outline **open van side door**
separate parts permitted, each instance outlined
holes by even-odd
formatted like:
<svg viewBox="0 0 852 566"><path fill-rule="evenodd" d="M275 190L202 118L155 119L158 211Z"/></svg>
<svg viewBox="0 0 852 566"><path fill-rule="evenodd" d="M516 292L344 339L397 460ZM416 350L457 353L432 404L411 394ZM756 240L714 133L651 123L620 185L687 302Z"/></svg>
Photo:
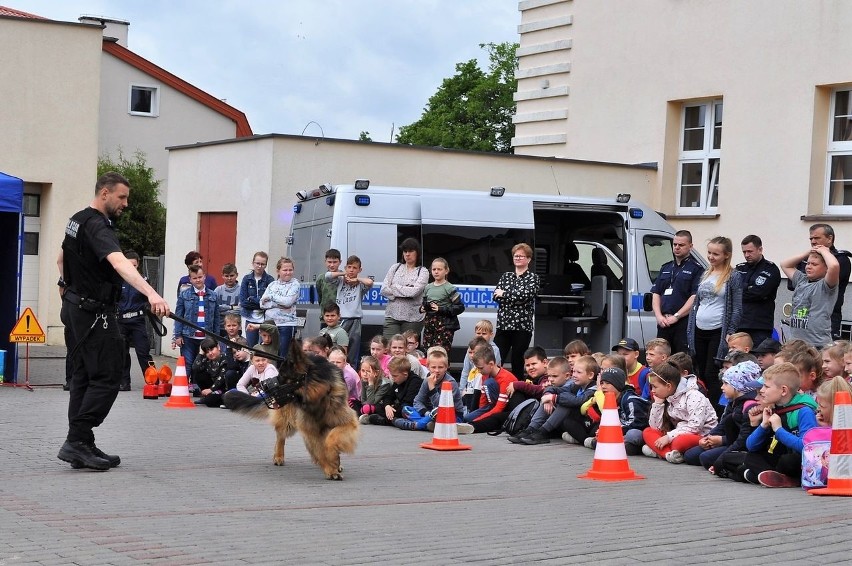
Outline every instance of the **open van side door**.
<svg viewBox="0 0 852 566"><path fill-rule="evenodd" d="M496 323L496 303L492 301L493 290L501 274L514 269L510 250L515 244L523 242L535 248L533 208L531 199L523 195L508 195L493 197L486 193L474 195L455 195L447 190L421 196L421 221L424 267L437 256L444 257L450 265L449 279L459 290L467 310L460 316L461 329L456 332L454 348L466 349L466 343L473 334L476 321L487 318Z"/></svg>

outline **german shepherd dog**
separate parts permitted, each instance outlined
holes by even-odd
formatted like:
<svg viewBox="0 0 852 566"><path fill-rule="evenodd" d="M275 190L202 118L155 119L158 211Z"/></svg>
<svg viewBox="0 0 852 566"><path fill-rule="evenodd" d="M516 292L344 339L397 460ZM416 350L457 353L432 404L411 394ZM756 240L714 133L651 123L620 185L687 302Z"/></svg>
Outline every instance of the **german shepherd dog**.
<svg viewBox="0 0 852 566"><path fill-rule="evenodd" d="M286 439L299 431L313 462L320 467L328 480L343 480L340 453L353 454L357 443L359 426L357 416L347 403L348 392L341 371L323 357L303 354L301 341L293 339L290 344L286 359L278 364L278 383L287 388L286 395L276 395L274 402L233 390L225 394L224 402L227 407L255 419L268 419L275 429L276 437L273 454L273 465L283 466L285 458L284 450ZM277 408L269 408L267 401Z"/></svg>

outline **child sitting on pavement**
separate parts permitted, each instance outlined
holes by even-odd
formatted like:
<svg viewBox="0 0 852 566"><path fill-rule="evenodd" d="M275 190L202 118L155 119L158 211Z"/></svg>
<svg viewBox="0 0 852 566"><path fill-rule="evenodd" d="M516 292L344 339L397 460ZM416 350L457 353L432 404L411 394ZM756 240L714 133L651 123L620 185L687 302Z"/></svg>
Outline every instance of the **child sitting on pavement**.
<svg viewBox="0 0 852 566"><path fill-rule="evenodd" d="M693 381L682 377L678 368L670 360L655 367L648 376L654 400L649 413L649 426L643 432L644 446L642 450L646 456L663 458L671 463L678 464L683 463L683 453L690 448L697 446L702 436L707 434L718 422L714 407Z"/></svg>
<svg viewBox="0 0 852 566"><path fill-rule="evenodd" d="M334 346L330 351L328 357L329 362L336 366L340 369L347 387L347 398L349 406L354 409L360 404L361 390L361 382L360 377L356 371L349 365L345 350L339 346Z"/></svg>
<svg viewBox="0 0 852 566"><path fill-rule="evenodd" d="M337 303L329 302L322 306L322 315L325 325L320 331L320 335L328 335L334 345L339 346L346 352L349 342L349 337L346 331L340 325L340 309Z"/></svg>
<svg viewBox="0 0 852 566"><path fill-rule="evenodd" d="M598 390L604 394L612 392L616 395L617 410L623 433L626 454L629 456L642 454L643 430L648 426L649 401L637 395L627 381L625 372L618 367L609 367L601 370L598 380L599 384ZM595 449L597 445L597 430L594 435L585 439L583 444L586 448Z"/></svg>
<svg viewBox="0 0 852 566"><path fill-rule="evenodd" d="M745 450L745 441L752 429L748 419L746 403L754 399L762 384L756 380L760 377L760 367L753 361L744 361L729 368L722 374L722 392L727 400L724 411L717 425L699 440L698 446L689 449L683 455L686 463L692 465L701 465L708 470L716 470L716 462L725 452Z"/></svg>
<svg viewBox="0 0 852 566"><path fill-rule="evenodd" d="M600 414L589 410L595 403L596 398L600 397L600 407L602 407L603 395L600 385L600 367L592 356L583 356L576 360L573 365L572 374L573 384L590 384L584 392L582 404L578 407L572 407L567 414L562 428L566 431L562 433L562 440L570 444L585 444L586 440L595 438L600 419Z"/></svg>
<svg viewBox="0 0 852 566"><path fill-rule="evenodd" d="M569 362L572 366L575 361L581 357L593 354L587 344L583 340L576 339L568 343L563 350L563 355Z"/></svg>
<svg viewBox="0 0 852 566"><path fill-rule="evenodd" d="M367 424L380 425L392 425L394 420L402 415L403 407L413 405L415 398L421 387L423 380L412 366L408 357L394 357L389 363L390 376L392 384L387 394L376 404L376 411L367 418ZM418 362L417 367L421 367Z"/></svg>
<svg viewBox="0 0 852 566"><path fill-rule="evenodd" d="M359 372L361 379L361 394L359 406L357 411L359 415L359 421L363 424L367 422L370 415L376 412L376 407L391 388L391 384L390 380L386 378L385 374L378 360L372 356L363 356Z"/></svg>
<svg viewBox="0 0 852 566"><path fill-rule="evenodd" d="M650 400L651 396L648 380L648 375L651 370L638 361L640 350L638 342L631 338L624 338L612 347L612 351L617 353L624 357L627 369L626 373L628 381L634 389L634 391L642 397Z"/></svg>
<svg viewBox="0 0 852 566"><path fill-rule="evenodd" d="M255 351L252 357L251 364L237 383L236 388L238 391L255 396L261 396L262 392L259 387L260 382L278 375L278 370L271 364L263 351ZM248 389L249 385L253 387L253 392Z"/></svg>
<svg viewBox="0 0 852 566"><path fill-rule="evenodd" d="M749 414L750 422L755 428L746 441L747 452L734 470L733 476L735 480L772 487L796 487L800 485L802 470L801 464L802 438L810 429L816 426L816 403L810 395L798 392L801 379L799 370L792 363L784 362L766 370L763 375L764 382L757 399L763 405L750 409ZM729 471L732 466L730 461L724 465Z"/></svg>
<svg viewBox="0 0 852 566"><path fill-rule="evenodd" d="M484 338L478 336L469 341L467 354L464 361L469 363L470 370L466 373L462 372L459 386L462 396L465 414L477 409L480 404L480 400L482 392L482 377L476 367L472 362L473 357L476 351L481 348L490 348Z"/></svg>
<svg viewBox="0 0 852 566"><path fill-rule="evenodd" d="M475 324L475 333L474 338L481 338L485 341L487 345L491 347L495 354L497 365L502 365L499 349L493 341L494 331L493 324L488 319L482 319ZM470 373L473 368L472 360L467 356L463 363L460 383L460 387L464 392L464 380Z"/></svg>
<svg viewBox="0 0 852 566"><path fill-rule="evenodd" d="M424 359L426 354L419 348L420 342L419 336L416 331L409 329L402 333L406 340L406 347L407 353L414 356L419 359Z"/></svg>
<svg viewBox="0 0 852 566"><path fill-rule="evenodd" d="M395 334L390 338L388 351L391 359L388 362L388 367L391 360L397 357L406 357L411 365L411 370L419 372L421 379L425 378L428 374L428 369L420 364L420 360L415 356L407 352L406 343L406 339L403 334ZM386 376L390 373L388 369Z"/></svg>
<svg viewBox="0 0 852 566"><path fill-rule="evenodd" d="M549 360L545 351L541 346L533 346L524 352L523 356L524 360L524 373L523 380L535 384L539 384L545 379Z"/></svg>
<svg viewBox="0 0 852 566"><path fill-rule="evenodd" d="M193 375L200 392L200 398L196 400L194 404L217 407L221 404L221 395L226 390L217 390L214 396L214 384L224 384L226 368L225 359L216 340L210 337L205 337L199 345L200 353L193 362Z"/></svg>
<svg viewBox="0 0 852 566"><path fill-rule="evenodd" d="M565 357L556 357L548 362L548 376L552 385L547 387L541 397L541 405L536 411L528 428L514 437L510 437L508 441L518 444L533 445L549 443L552 435L560 435L564 431L565 421L571 409L579 411L579 407L593 394L596 388L595 379L599 369L591 356L581 357L575 364L576 373L571 369L571 365Z"/></svg>
<svg viewBox="0 0 852 566"><path fill-rule="evenodd" d="M463 422L463 407L457 381L448 372L449 365L446 351L441 347L432 347L427 354L429 373L428 377L423 382L414 400L413 406L403 408L401 416L393 421L395 427L405 430L425 430L434 429L434 420L438 411L442 386L445 381L451 385L454 410L459 434L468 434L473 432L473 426Z"/></svg>
<svg viewBox="0 0 852 566"><path fill-rule="evenodd" d="M497 387L496 396L492 390L488 395L483 394L480 400L479 407L465 415L464 420L471 423L485 419L493 415L505 411L509 398L507 387L518 379L507 370L498 366L492 349L487 346L474 350L473 361L477 370L482 377L483 383L489 380L496 382Z"/></svg>

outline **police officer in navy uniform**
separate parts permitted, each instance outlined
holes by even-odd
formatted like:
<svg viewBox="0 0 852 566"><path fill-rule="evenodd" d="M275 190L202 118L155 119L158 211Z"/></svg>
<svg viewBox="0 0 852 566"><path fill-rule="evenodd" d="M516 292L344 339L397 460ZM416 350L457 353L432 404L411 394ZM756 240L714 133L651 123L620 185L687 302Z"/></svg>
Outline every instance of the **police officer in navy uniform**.
<svg viewBox="0 0 852 566"><path fill-rule="evenodd" d="M672 243L674 260L663 265L658 276L651 289L653 310L658 326L657 337L666 339L671 345L672 353L681 352L689 353L687 338L688 318L704 268L690 255L693 246L691 233L686 230L680 230L675 233Z"/></svg>
<svg viewBox="0 0 852 566"><path fill-rule="evenodd" d="M742 313L738 331L748 333L756 347L772 336L774 326L775 306L777 291L781 281L781 275L778 266L763 256L762 241L758 235L747 235L741 242L741 250L746 261L737 265L736 270L743 274L745 282L742 299Z"/></svg>
<svg viewBox="0 0 852 566"><path fill-rule="evenodd" d="M145 312L148 302L147 297L127 283L123 281L120 300L118 304L119 322L122 334L126 342L122 380L120 386L120 391L131 391L131 372L132 360L130 354L130 346L134 348L138 362L143 374L153 360L150 354L150 340L146 321ZM138 271L140 256L134 251L128 250L124 255ZM143 279L147 282L148 278L143 275Z"/></svg>
<svg viewBox="0 0 852 566"><path fill-rule="evenodd" d="M58 458L69 463L75 468L87 468L103 471L120 464L120 457L103 453L96 445L93 429L101 424L108 414L118 394L124 359L125 346L117 319L117 302L120 297L122 278L146 296L152 312L159 317L169 314L169 305L142 277L121 251L112 221L127 207L130 189L128 180L117 173L111 172L103 175L96 182L94 198L90 206L72 216L66 226L64 239L58 261L64 318L69 322L76 344L69 354L72 358L72 375L68 413L69 428L67 437L58 454Z"/></svg>

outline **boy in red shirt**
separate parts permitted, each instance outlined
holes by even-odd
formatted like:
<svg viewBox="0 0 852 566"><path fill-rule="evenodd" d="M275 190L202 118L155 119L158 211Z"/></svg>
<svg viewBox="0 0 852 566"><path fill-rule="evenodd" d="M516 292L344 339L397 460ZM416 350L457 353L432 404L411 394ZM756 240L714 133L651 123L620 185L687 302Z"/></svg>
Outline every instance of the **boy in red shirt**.
<svg viewBox="0 0 852 566"><path fill-rule="evenodd" d="M496 399L489 400L487 395L481 395L478 409L469 413L464 417L467 422L476 422L498 413L505 412L509 397L507 390L508 385L517 381L516 377L509 371L497 365L493 350L489 347L482 347L474 351L472 362L482 377L483 390L485 389L486 383L490 378L497 382L498 390L498 395Z"/></svg>
<svg viewBox="0 0 852 566"><path fill-rule="evenodd" d="M639 344L633 338L624 338L612 347L612 351L624 357L626 366L627 381L638 395L645 399L650 399L650 386L648 382L648 375L651 369L643 365L638 361L640 350Z"/></svg>

